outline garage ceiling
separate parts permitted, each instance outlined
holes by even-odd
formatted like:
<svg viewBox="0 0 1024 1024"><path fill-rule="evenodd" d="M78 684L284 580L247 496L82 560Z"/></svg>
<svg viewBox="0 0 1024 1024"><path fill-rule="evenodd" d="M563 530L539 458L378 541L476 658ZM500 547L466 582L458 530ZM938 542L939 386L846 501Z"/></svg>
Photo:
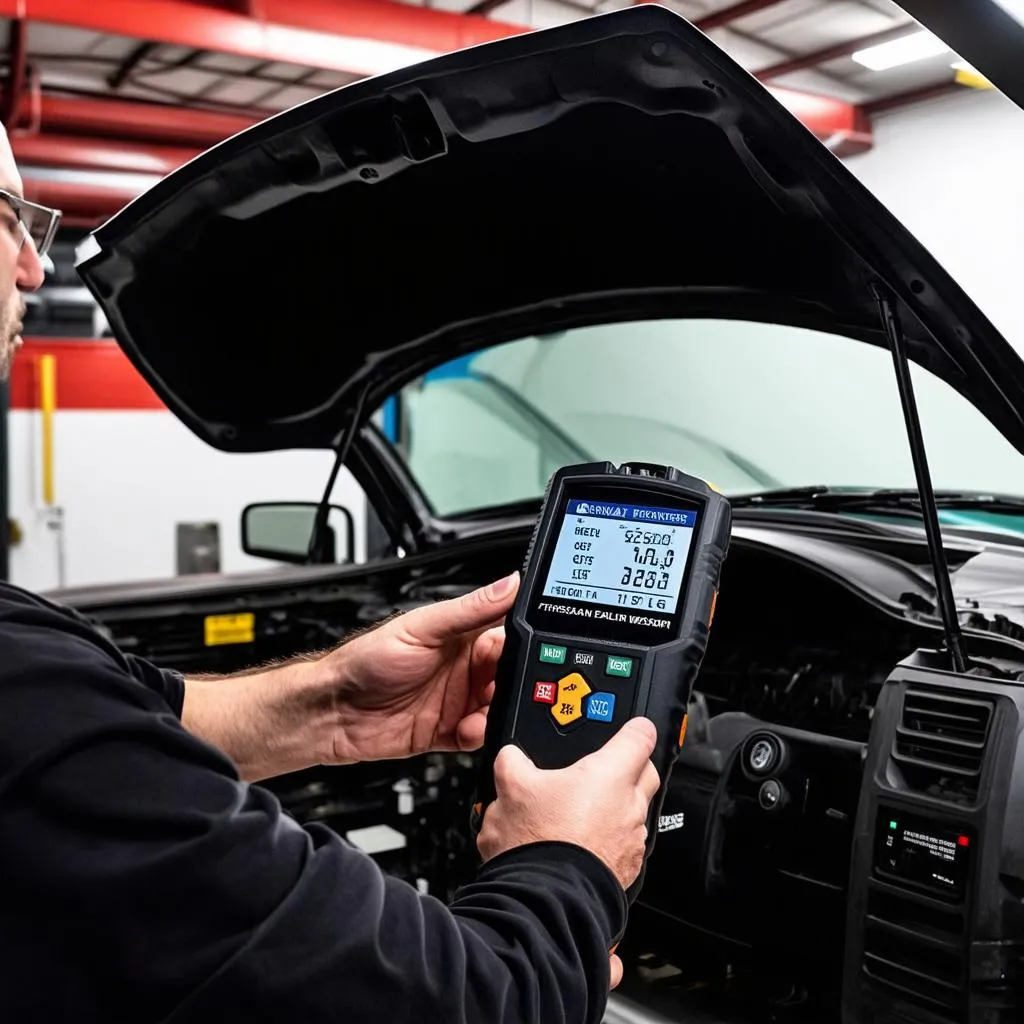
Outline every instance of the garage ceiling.
<svg viewBox="0 0 1024 1024"><path fill-rule="evenodd" d="M112 96L255 115L275 112L370 73L415 60L416 22L403 26L400 7L424 12L458 14L482 10L487 18L514 28L548 27L627 5L619 0L507 0L416 0L362 4L360 14L373 7L382 9L377 39L392 25L404 28L392 49L352 58L351 69L269 60L218 51L215 38L209 47L164 44L168 29L155 14L151 19L153 39L75 27L99 20L94 9L108 7L116 24L118 8L139 7L139 0L50 0L49 4L20 0L16 6L27 10L27 61L41 79L41 89L107 97ZM914 22L890 0L723 0L671 0L666 5L698 24L743 66L776 85L860 104L936 86L952 86L954 74L949 53L881 72L869 70L851 59L851 43L860 48L917 30ZM323 30L345 33L349 4L317 0L293 0L281 8L295 27L322 18ZM142 0L155 8L190 8L245 15L270 8L260 0L211 0L206 4L171 4ZM12 20L0 22L0 39L7 38L6 61L11 63ZM437 51L424 24L420 45L425 55ZM60 13L63 24L43 20ZM203 35L197 20L195 36ZM33 6L41 17L32 19Z"/></svg>
<svg viewBox="0 0 1024 1024"><path fill-rule="evenodd" d="M29 167L30 194L86 218L105 215L195 152L260 119L369 74L384 72L446 51L533 29L566 23L627 5L628 0L195 0L0 0L0 39L6 76L0 96L0 118L12 131L19 162ZM959 89L949 51L879 72L852 59L855 51L920 32L910 17L889 0L668 0L666 5L693 21L765 84L821 139L842 155L871 145L870 115L879 109ZM143 175L103 193L104 184L67 176L70 171Z"/></svg>

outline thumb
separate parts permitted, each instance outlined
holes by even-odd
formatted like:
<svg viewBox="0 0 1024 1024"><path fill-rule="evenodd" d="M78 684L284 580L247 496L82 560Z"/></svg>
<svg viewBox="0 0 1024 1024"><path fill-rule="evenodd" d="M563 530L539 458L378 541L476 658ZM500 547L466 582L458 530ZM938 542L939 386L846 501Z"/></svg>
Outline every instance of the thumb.
<svg viewBox="0 0 1024 1024"><path fill-rule="evenodd" d="M503 790L537 770L533 762L529 757L520 747L513 743L509 743L501 748L495 758L493 769L496 792L500 796Z"/></svg>
<svg viewBox="0 0 1024 1024"><path fill-rule="evenodd" d="M408 613L405 619L406 628L417 637L425 641L441 641L453 636L478 630L493 625L505 616L514 603L520 581L518 570L511 575L464 595L425 606Z"/></svg>
<svg viewBox="0 0 1024 1024"><path fill-rule="evenodd" d="M634 781L639 780L648 763L657 741L657 729L649 719L642 717L637 717L627 721L600 749L582 759L600 762L606 769L610 767L617 773L621 772Z"/></svg>

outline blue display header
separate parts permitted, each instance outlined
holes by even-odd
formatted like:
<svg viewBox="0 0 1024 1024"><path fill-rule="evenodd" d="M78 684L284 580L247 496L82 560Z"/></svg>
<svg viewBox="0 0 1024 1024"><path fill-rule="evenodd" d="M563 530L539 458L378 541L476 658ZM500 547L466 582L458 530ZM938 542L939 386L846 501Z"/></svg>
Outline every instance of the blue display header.
<svg viewBox="0 0 1024 1024"><path fill-rule="evenodd" d="M626 521L679 526L692 528L696 525L697 511L627 504L617 504L573 499L568 502L567 514Z"/></svg>

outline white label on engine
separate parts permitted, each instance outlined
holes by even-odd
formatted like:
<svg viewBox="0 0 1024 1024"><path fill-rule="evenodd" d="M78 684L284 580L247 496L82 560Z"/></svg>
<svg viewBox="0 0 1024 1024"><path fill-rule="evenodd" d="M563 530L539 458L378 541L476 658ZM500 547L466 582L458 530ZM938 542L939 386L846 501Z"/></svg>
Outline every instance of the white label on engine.
<svg viewBox="0 0 1024 1024"><path fill-rule="evenodd" d="M671 815L664 815L659 818L658 832L661 833L678 829L684 827L685 815L682 811Z"/></svg>
<svg viewBox="0 0 1024 1024"><path fill-rule="evenodd" d="M406 839L404 835L387 825L378 825L350 830L345 834L345 838L355 846L370 855L382 853L404 848L406 844Z"/></svg>

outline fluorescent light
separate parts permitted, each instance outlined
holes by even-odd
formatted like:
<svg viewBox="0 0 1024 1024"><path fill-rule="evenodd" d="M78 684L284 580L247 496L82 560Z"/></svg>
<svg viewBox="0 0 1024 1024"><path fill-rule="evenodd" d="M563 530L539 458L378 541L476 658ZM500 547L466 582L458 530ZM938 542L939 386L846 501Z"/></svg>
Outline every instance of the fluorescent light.
<svg viewBox="0 0 1024 1024"><path fill-rule="evenodd" d="M950 52L950 48L941 40L928 31L919 31L879 45L855 52L851 56L854 61L874 71L881 71L930 57L941 55Z"/></svg>

